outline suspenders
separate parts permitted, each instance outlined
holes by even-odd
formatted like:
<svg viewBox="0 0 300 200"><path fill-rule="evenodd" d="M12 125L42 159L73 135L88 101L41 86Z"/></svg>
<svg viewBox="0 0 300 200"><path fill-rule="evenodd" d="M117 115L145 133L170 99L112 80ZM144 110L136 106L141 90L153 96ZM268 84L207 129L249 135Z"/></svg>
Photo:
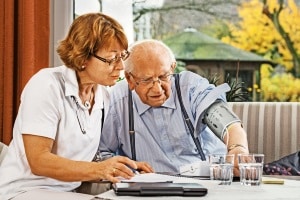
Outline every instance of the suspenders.
<svg viewBox="0 0 300 200"><path fill-rule="evenodd" d="M128 87L128 102L129 118L129 129L130 141L132 157L133 160L136 160L136 156L135 143L135 138L134 121L133 110L132 93L131 91Z"/></svg>
<svg viewBox="0 0 300 200"><path fill-rule="evenodd" d="M202 149L199 139L199 138L194 136L194 129L193 125L190 120L183 104L180 88L179 81L179 74L175 74L175 84L179 101L180 103L181 110L185 119L185 121L189 130L191 136L196 146L198 152L201 158L201 160L206 160L205 156ZM133 110L132 93L130 89L128 87L128 94L129 92L128 99L129 121L129 129L130 141L132 157L133 160L136 160L135 138L134 123Z"/></svg>
<svg viewBox="0 0 300 200"><path fill-rule="evenodd" d="M205 156L204 154L199 140L197 136L196 138L194 134L194 129L193 125L190 120L183 104L181 93L179 82L179 74L175 74L175 84L179 101L180 102L180 106L188 128L191 136L196 146L198 152L201 158L201 160L206 160Z"/></svg>

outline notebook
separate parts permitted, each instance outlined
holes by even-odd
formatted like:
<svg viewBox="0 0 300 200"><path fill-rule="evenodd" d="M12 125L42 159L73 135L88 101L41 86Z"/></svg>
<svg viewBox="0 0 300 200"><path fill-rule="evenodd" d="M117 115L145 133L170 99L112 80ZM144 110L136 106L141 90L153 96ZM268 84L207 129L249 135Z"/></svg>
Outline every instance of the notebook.
<svg viewBox="0 0 300 200"><path fill-rule="evenodd" d="M158 172L160 173L148 173L136 175L130 179L125 179L121 177L120 178L120 182L156 182L154 183L163 182L177 182L177 183L182 181L186 182L189 181L202 179L207 180L211 178L207 177L198 177L200 176L194 177L196 176L181 175L173 173L162 173Z"/></svg>
<svg viewBox="0 0 300 200"><path fill-rule="evenodd" d="M122 182L120 183L116 183L112 185L114 191L116 195L131 196L205 196L207 193L207 188L206 188L202 185L198 183L184 183L162 182L157 183L149 182L134 182L136 183L131 182L125 183L126 182Z"/></svg>

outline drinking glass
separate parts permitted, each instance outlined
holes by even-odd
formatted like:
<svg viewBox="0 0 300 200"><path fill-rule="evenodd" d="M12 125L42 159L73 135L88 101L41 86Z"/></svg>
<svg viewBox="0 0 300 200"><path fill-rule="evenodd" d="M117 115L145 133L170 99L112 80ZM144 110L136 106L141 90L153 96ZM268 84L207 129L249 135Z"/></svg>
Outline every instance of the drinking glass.
<svg viewBox="0 0 300 200"><path fill-rule="evenodd" d="M249 154L238 154L238 162L240 174L240 179L241 185L255 186L259 186L261 184L263 168L264 158L264 154L259 154L251 153Z"/></svg>
<svg viewBox="0 0 300 200"><path fill-rule="evenodd" d="M221 181L220 185L231 185L233 177L234 156L234 155L235 154L211 154L210 156L209 154L210 172L210 179L213 180L217 180Z"/></svg>

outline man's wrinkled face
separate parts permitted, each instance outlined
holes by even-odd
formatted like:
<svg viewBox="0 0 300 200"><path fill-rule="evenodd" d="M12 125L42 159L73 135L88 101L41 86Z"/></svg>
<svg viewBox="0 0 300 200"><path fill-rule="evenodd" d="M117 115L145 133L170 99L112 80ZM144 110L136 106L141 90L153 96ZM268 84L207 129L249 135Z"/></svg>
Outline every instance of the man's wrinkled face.
<svg viewBox="0 0 300 200"><path fill-rule="evenodd" d="M171 80L175 65L175 63L170 63L170 59L165 59L163 56L159 56L151 60L145 59L139 59L137 64L135 64L135 68L132 72L126 73L126 77L128 82L131 89L135 89L136 92L140 98L142 102L150 106L154 107L158 107L162 105L169 97L171 93Z"/></svg>

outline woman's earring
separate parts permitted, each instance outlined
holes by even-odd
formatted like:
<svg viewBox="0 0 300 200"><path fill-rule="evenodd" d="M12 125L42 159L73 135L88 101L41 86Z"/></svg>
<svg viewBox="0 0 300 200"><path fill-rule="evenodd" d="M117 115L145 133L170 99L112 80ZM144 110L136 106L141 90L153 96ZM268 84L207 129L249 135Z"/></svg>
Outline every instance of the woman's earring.
<svg viewBox="0 0 300 200"><path fill-rule="evenodd" d="M82 70L86 69L85 68L85 66L82 66Z"/></svg>

